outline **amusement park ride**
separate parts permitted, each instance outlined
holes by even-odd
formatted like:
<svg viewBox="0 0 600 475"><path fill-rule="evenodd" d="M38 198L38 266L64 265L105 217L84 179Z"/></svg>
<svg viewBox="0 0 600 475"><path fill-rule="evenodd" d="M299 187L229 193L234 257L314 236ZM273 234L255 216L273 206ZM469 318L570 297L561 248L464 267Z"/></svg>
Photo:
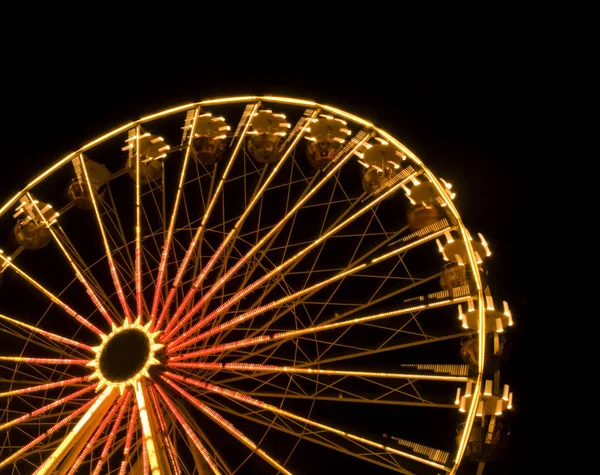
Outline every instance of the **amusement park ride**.
<svg viewBox="0 0 600 475"><path fill-rule="evenodd" d="M434 174L398 140L370 122L333 107L293 98L247 96L200 101L152 114L108 132L48 167L0 207L0 223L6 235L0 251L0 470L11 474L140 473L163 474L304 473L306 448L334 453L367 473L479 474L499 453L507 438L514 393L500 375L513 318L508 303L494 299L488 284L486 261L492 254L485 237L467 230L455 206L453 185ZM332 473L315 455L310 473Z"/></svg>

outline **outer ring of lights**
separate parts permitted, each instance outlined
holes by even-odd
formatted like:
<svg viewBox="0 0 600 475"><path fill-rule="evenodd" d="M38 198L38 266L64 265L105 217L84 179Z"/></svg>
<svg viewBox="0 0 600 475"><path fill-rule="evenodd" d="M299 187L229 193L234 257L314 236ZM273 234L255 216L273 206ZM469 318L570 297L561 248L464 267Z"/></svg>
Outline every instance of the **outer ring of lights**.
<svg viewBox="0 0 600 475"><path fill-rule="evenodd" d="M23 195L46 178L70 162L80 154L113 137L132 128L153 120L200 106L211 106L258 101L270 102L310 107L318 107L324 111L332 113L358 124L370 128L392 143L405 155L422 168L425 174L439 193L456 222L460 234L467 244L466 248L469 264L474 272L474 278L477 289L478 315L478 349L480 355L485 355L485 337L486 333L485 302L480 276L476 264L477 260L466 228L452 201L453 194L447 194L444 188L445 183L433 175L418 157L391 135L368 121L332 106L316 102L288 97L270 96L252 96L248 95L205 100L181 105L148 115L122 125L93 140L59 160L33 179L20 191L3 204L0 202L0 217L4 215ZM454 475L459 466L464 454L468 438L476 416L476 409L483 383L482 377L485 358L480 358L478 365L478 375L474 381L475 389L465 422L466 429L463 433L450 475ZM138 318L135 323L128 325L143 327L146 333L152 335L149 358L145 366L133 377L123 383L113 383L105 380L99 372L99 350L95 359L87 365L96 369L92 376L100 379L99 389L106 386L119 387L122 392L128 384L133 384L134 389L143 376L147 376L149 367L160 363L154 356L157 350L153 350L155 334L149 332L146 326L141 325ZM102 344L94 349L101 348L117 328L113 326L113 331L104 338ZM11 260L8 256L4 260Z"/></svg>

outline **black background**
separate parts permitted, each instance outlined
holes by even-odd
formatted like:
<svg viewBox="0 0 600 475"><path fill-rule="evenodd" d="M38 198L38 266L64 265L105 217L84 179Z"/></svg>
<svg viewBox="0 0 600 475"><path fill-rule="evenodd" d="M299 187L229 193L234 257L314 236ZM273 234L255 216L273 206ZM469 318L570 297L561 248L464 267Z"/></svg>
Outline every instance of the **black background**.
<svg viewBox="0 0 600 475"><path fill-rule="evenodd" d="M177 52L178 60L171 63L160 53L138 56L131 49L88 51L83 55L40 44L35 52L14 53L6 60L11 72L4 77L6 132L0 177L0 202L4 202L42 169L89 140L125 122L168 107L199 100L230 95L262 94L283 95L314 100L347 110L384 128L414 151L435 174L452 182L457 192L456 204L469 229L484 234L495 253L490 268L492 290L496 299L510 302L517 325L511 333L513 348L503 379L515 390L515 412L509 446L502 459L486 468L485 474L526 473L528 445L534 425L527 420L532 404L527 387L529 366L524 361L531 334L532 309L529 303L527 284L533 272L525 251L530 243L528 220L532 210L522 204L532 200L528 170L534 167L534 158L523 152L530 97L533 87L520 62L498 50L468 54L451 51L413 61L402 56L400 49L378 58L363 54L357 63L336 60L336 56L314 57L310 51L278 64L275 53L220 57L217 50L198 48L197 58L187 62Z"/></svg>

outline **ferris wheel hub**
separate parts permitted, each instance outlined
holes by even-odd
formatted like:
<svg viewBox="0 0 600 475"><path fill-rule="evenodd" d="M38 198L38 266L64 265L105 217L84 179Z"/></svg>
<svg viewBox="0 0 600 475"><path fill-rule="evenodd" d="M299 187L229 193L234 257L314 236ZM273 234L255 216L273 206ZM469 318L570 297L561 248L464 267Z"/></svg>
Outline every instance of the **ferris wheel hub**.
<svg viewBox="0 0 600 475"><path fill-rule="evenodd" d="M99 356L99 366L100 370L106 379L118 383L129 379L137 374L144 366L150 353L150 341L144 332L136 328L129 328L114 335L107 342Z"/></svg>
<svg viewBox="0 0 600 475"><path fill-rule="evenodd" d="M116 327L104 338L100 346L94 348L97 357L88 365L95 368L94 378L98 378L100 382L98 386L98 390L106 386L111 387L118 387L122 392L125 387L130 385L134 387L141 378L150 376L148 371L150 367L159 364L156 354L164 345L157 343L156 338L161 332L151 332L148 324L144 326L137 321L131 324L126 321L122 326Z"/></svg>

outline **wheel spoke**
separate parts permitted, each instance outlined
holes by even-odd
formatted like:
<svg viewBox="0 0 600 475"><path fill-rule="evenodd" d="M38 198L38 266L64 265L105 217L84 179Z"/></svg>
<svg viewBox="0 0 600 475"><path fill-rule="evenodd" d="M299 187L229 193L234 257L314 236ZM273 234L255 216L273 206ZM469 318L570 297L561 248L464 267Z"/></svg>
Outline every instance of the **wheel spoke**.
<svg viewBox="0 0 600 475"><path fill-rule="evenodd" d="M29 330L30 332L37 333L53 341L64 344L72 345L85 350L89 352L94 352L93 348L90 346L71 339L43 330L39 328L19 321L1 314L0 315L0 319L11 323L22 328Z"/></svg>
<svg viewBox="0 0 600 475"><path fill-rule="evenodd" d="M260 372L292 373L305 374L360 377L373 378L384 378L403 379L441 381L466 382L469 378L466 376L433 375L409 373L369 372L363 371L348 371L292 367L282 366L239 363L169 363L169 367L176 367L203 369L208 369L218 371L222 370Z"/></svg>
<svg viewBox="0 0 600 475"><path fill-rule="evenodd" d="M401 466L397 464L395 460L388 460L382 457L382 455L390 455L372 452L357 444L351 448L346 448L342 445L324 437L322 431L312 430L305 424L296 423L297 427L287 423L280 417L276 415L275 418L280 420L269 420L263 417L258 418L256 413L252 415L236 411L231 408L221 404L218 405L211 401L210 406L217 406L222 410L255 423L269 427L296 437L300 440L305 440L342 453L349 456L355 457L370 463L378 465L390 470L407 475L415 475L414 473L405 469ZM355 448L359 447L363 453L359 453Z"/></svg>
<svg viewBox="0 0 600 475"><path fill-rule="evenodd" d="M193 132L200 110L200 106L194 109L190 132L185 151L184 158L179 178L175 199L167 233L165 238L156 280L156 286L153 297L150 318L153 323L152 328L154 328L155 320L158 308L162 285L167 262L171 246L171 242L175 226L175 222L177 217L185 181L193 136Z"/></svg>
<svg viewBox="0 0 600 475"><path fill-rule="evenodd" d="M215 326L209 330L176 346L177 339L173 341L173 346L168 345L171 351L179 350L221 332L226 329L237 325L247 320L251 319L268 311L293 301L305 295L313 293L327 285L356 273L366 268L369 264L363 263L355 266L336 275L297 292L242 314L220 325ZM391 252L386 253L385 256L388 257L404 252L417 245L434 238L444 233L446 228L421 239L417 242L406 245ZM214 318L216 311L205 318L204 325L209 322ZM382 260L381 256L371 260L371 265ZM197 329L202 328L203 321L199 321Z"/></svg>
<svg viewBox="0 0 600 475"><path fill-rule="evenodd" d="M150 419L148 412L149 408L146 403L147 397L146 389L142 382L138 382L135 389L136 399L137 402L144 440L143 447L145 447L146 455L143 460L148 460L150 472L154 475L160 475L160 471L155 439L154 428L151 426Z"/></svg>
<svg viewBox="0 0 600 475"><path fill-rule="evenodd" d="M255 336L284 315L293 310L298 305L300 305L314 294L316 292L310 292L303 297L295 301L292 305L288 305L283 312L278 312L276 317L271 320L267 325L251 334L246 336ZM359 264L370 255L386 244L390 240L386 240L373 248L362 256L341 270L346 271ZM261 297L257 299L249 310L253 310L258 306L264 297L277 287L282 285L282 282L277 281L266 288ZM330 227L330 229L338 224L343 220L345 216L351 212L354 206L360 202L360 198L352 202L350 199L350 205L334 223ZM242 290L247 283L250 277L261 264L259 259L253 269L249 270L242 283L238 292ZM296 261L285 271L281 275L291 275L293 270L301 261ZM290 239L292 235L293 227L291 227L284 248L286 252L290 243ZM313 270L312 268L302 288L307 286ZM216 322L216 325L219 325L225 313L223 312ZM217 338L217 345L221 338L227 336L230 332L224 332L218 340ZM326 232L324 229L325 219L319 234ZM391 236L396 236L403 231L399 231ZM338 282L338 288L343 281L343 279ZM317 261L319 256L314 261L313 268ZM337 289L331 293L330 299ZM321 248L318 255L320 255L323 248ZM202 319L206 316L202 313ZM264 250L266 251L271 244ZM240 302L236 303L239 307ZM222 310L226 311L227 307Z"/></svg>
<svg viewBox="0 0 600 475"><path fill-rule="evenodd" d="M333 323L327 323L310 327L304 329L282 332L245 339L219 345L181 355L173 356L169 358L169 362L192 358L198 356L203 356L233 349L280 340L291 339L307 334L337 329L361 323L372 322L381 319L409 314L415 311L428 308L446 306L466 301L472 298L468 296L450 298L446 301L429 303L410 304L406 307L395 310Z"/></svg>
<svg viewBox="0 0 600 475"><path fill-rule="evenodd" d="M141 234L141 225L140 170L140 146L139 141L141 133L139 124L135 130L135 141L136 145L135 158L135 241L135 283L136 305L136 315L137 319L141 319L142 311L142 257Z"/></svg>
<svg viewBox="0 0 600 475"><path fill-rule="evenodd" d="M93 475L98 475L103 465L106 461L113 442L120 427L121 422L130 400L132 392L128 391L125 395L121 396L120 400L114 405L113 410L119 407L119 411L102 451L100 459L97 463L93 473ZM108 417L102 422L112 419L115 413L111 410Z"/></svg>
<svg viewBox="0 0 600 475"><path fill-rule="evenodd" d="M366 303L355 307L345 312L338 314L329 320L327 324L335 323L344 318L364 310L374 305L387 300L400 294L416 288L417 286L425 284L440 276L437 274L400 288L393 291L376 299L371 299ZM388 340L379 347L367 349L361 352L356 352L332 359L323 359L323 354L319 360L321 364L326 362L358 357L376 353L382 351L390 351L408 347L416 343L403 344L394 346L387 346ZM407 313L411 315L411 319L407 323L415 319L415 315L424 308L409 306ZM262 349L257 349L254 354L260 354L266 352L279 345L279 343L267 346ZM423 342L427 343L441 341L445 338L433 338L423 335ZM262 330L264 333L270 324L288 311L287 309L278 316L275 316ZM372 325L369 319L364 321L360 320L359 323ZM457 338L465 335L462 333L450 336L450 338ZM257 331L252 335L244 340L251 340L259 332ZM405 333L402 326L396 333ZM239 362L244 361L248 357L241 356ZM345 330L350 327L344 326ZM217 344L212 346L219 346ZM336 345L332 344L330 347Z"/></svg>
<svg viewBox="0 0 600 475"><path fill-rule="evenodd" d="M73 411L71 414L62 419L45 432L2 461L0 461L0 469L12 463L31 449L69 423L76 417L86 411L96 410L98 406L97 405L101 400L100 398L104 395L99 395L89 401L78 409Z"/></svg>
<svg viewBox="0 0 600 475"><path fill-rule="evenodd" d="M107 310L101 302L95 292L87 281L78 267L75 263L73 258L69 253L66 248L61 242L53 228L48 221L37 205L36 202L30 194L27 194L36 211L43 222L45 224L53 239L75 272L77 278L84 287L91 300L109 324L113 326L114 322Z"/></svg>
<svg viewBox="0 0 600 475"><path fill-rule="evenodd" d="M393 380L388 383L372 377L339 376L323 378L319 374L309 375L299 374L295 376L274 372L248 375L243 371L241 376L230 378L228 373L219 375L224 379L219 379L210 374L205 374L202 380L233 390L240 390L249 396L275 398L279 400L294 399L300 399L318 401L333 401L339 403L361 403L448 408L456 408L456 406L442 401L433 401L425 399L420 396L413 383L419 379L395 378L405 380L397 383ZM197 375L185 368L175 367L182 374L193 379ZM356 390L357 381L363 389L362 393Z"/></svg>
<svg viewBox="0 0 600 475"><path fill-rule="evenodd" d="M102 422L101 417L106 410L115 399L117 393L111 388L105 390L94 402L93 404L85 414L78 422L75 426L62 440L58 447L35 473L37 475L44 475L53 472L71 447L72 441L82 432L87 432L89 437L93 428Z"/></svg>
<svg viewBox="0 0 600 475"><path fill-rule="evenodd" d="M77 321L98 335L99 336L105 334L95 326L63 302L56 296L49 291L31 277L18 267L9 259L4 256L0 249L0 260L16 271L17 274L22 277L35 288L41 292L53 302L63 309L63 310Z"/></svg>
<svg viewBox="0 0 600 475"><path fill-rule="evenodd" d="M109 244L99 210L95 194L96 194L89 177L84 157L80 155L80 160L81 166L85 179L88 188L88 192L93 206L94 212L104 245L107 261L110 269L110 273L122 307L126 319L131 320L131 312L126 300L118 275L116 267L112 256L112 252Z"/></svg>
<svg viewBox="0 0 600 475"><path fill-rule="evenodd" d="M24 363L46 365L62 365L60 364L69 365L86 365L92 360L78 359L52 358L17 357L19 356L0 356L0 361L4 361Z"/></svg>
<svg viewBox="0 0 600 475"><path fill-rule="evenodd" d="M209 407L192 396L169 379L162 377L163 380L170 386L178 392L197 408L232 435L234 437L262 458L268 463L284 474L290 475L292 474L277 462L263 450L259 448L256 444L235 427L231 423Z"/></svg>
<svg viewBox="0 0 600 475"><path fill-rule="evenodd" d="M369 139L370 135L361 131L341 150L333 161L330 167L325 170L327 173L317 182L320 173L315 174L314 178L309 182L307 187L293 207L288 212L286 204L286 215L262 237L252 249L245 254L237 266L240 266L256 255L266 243L273 242L288 221L293 218L295 220L298 211L326 184L332 179L365 142ZM240 231L243 222L249 213L256 205L260 201L260 210L262 213L262 194L278 170L274 170L259 191L247 206L245 212L228 235L225 241L233 240ZM211 297L214 293L213 292L203 304L207 307ZM231 269L228 274L232 276L236 273ZM219 285L224 285L227 280L223 280ZM179 326L185 322L188 317L187 315ZM172 329L174 334L177 330L178 326ZM291 236L292 226L288 239L288 243ZM223 258L226 264L228 255ZM270 244L265 247L269 248ZM282 163L282 159L278 165Z"/></svg>
<svg viewBox="0 0 600 475"><path fill-rule="evenodd" d="M5 430L15 425L23 423L31 419L34 419L41 415L45 414L49 411L57 407L59 407L72 400L79 397L88 392L96 388L98 384L92 384L69 395L59 399L49 404L24 415L18 418L0 425L0 431Z"/></svg>
<svg viewBox="0 0 600 475"><path fill-rule="evenodd" d="M214 264L223 251L236 234L247 217L277 174L281 166L288 157L304 134L310 123L308 119L291 141L289 146L283 153L277 164L273 168L271 172L260 188L255 194L242 215L238 220L234 227L223 241L217 251L207 263L200 274L196 279L184 300L172 317L165 330L165 338L175 332L188 321L195 312L189 311L182 320L178 320L185 307L212 268ZM223 284L229 276L236 272L239 267L251 256L247 256L239 261L239 262L218 281L219 286ZM217 291L219 287L213 286L212 294ZM313 113L313 117L319 112L317 111Z"/></svg>
<svg viewBox="0 0 600 475"><path fill-rule="evenodd" d="M154 384L148 386L148 391L158 423L162 441L164 442L169 459L175 475L181 475L181 469L178 462L177 453L173 446L168 434L168 430L164 419L162 416L162 412L157 395L154 388ZM178 421L184 428L187 424L183 418L177 418ZM188 432L186 428L186 433ZM175 415L174 410L173 413Z"/></svg>
<svg viewBox="0 0 600 475"><path fill-rule="evenodd" d="M15 395L27 394L40 391L45 391L50 389L72 385L76 385L83 382L91 380L91 376L85 376L83 377L77 377L65 380L57 381L53 383L48 383L15 390L8 391L0 393L0 398L9 397Z"/></svg>
<svg viewBox="0 0 600 475"><path fill-rule="evenodd" d="M438 403L430 402L422 402L414 400L376 399L362 397L348 396L344 395L343 397L335 396L324 396L312 393L306 395L263 391L254 391L248 394L256 397L292 400L323 401L341 403L361 403L373 405L407 406L433 408L450 409L455 409L457 405L451 404Z"/></svg>
<svg viewBox="0 0 600 475"><path fill-rule="evenodd" d="M285 268L301 258L328 238L391 194L399 189L404 182L404 179L387 191L326 233L321 236L296 254L239 292L205 318L200 321L174 340L170 345L174 346L178 343L210 322L219 314L244 297L269 279L278 274ZM208 297L216 292L220 283L225 280L224 276L195 304L182 321L186 321L198 311L205 303ZM232 274L238 270L245 261L242 258L238 263L229 270L226 275ZM356 272L366 266L366 264L362 264L355 269ZM167 337L167 335L163 335L163 339Z"/></svg>
<svg viewBox="0 0 600 475"><path fill-rule="evenodd" d="M165 372L166 376L162 376L162 379L173 387L177 387L167 378L172 378L196 386L200 388L235 399L260 408L266 409L276 414L322 429L363 444L385 450L385 451L395 455L399 455L444 471L450 471L450 469L443 465L421 457L389 447L362 437L339 430L327 425L316 422L263 402L239 392L230 390L210 384L177 375L169 372ZM180 393L183 395L183 391L179 389Z"/></svg>
<svg viewBox="0 0 600 475"><path fill-rule="evenodd" d="M124 475L126 470L130 455L131 446L133 434L136 426L138 413L138 407L135 403L132 407L131 413L127 430L123 452L123 458L120 467L119 471L119 475Z"/></svg>
<svg viewBox="0 0 600 475"><path fill-rule="evenodd" d="M251 115L250 120L246 123L234 149L231 154L226 167L209 203L203 216L202 221L193 238L183 260L178 269L175 279L169 292L158 321L156 327L160 329L160 324L164 318L172 301L177 288L179 285L196 246L200 239L223 187L239 151L251 121ZM256 111L260 103L257 102L252 110L252 114ZM176 317L171 317L172 322ZM192 129L191 135L194 134Z"/></svg>
<svg viewBox="0 0 600 475"><path fill-rule="evenodd" d="M109 412L95 431L83 449L78 455L70 469L67 475L74 475L79 467L94 447L99 437L104 431L113 418L119 407L126 408L124 403L121 407L120 403L123 399L122 397L120 402L113 405Z"/></svg>
<svg viewBox="0 0 600 475"><path fill-rule="evenodd" d="M192 428L187 423L185 419L176 408L173 402L162 390L159 386L155 385L155 389L171 412L202 456L215 475L220 475L221 473L216 462L197 436ZM157 407L157 412L160 412Z"/></svg>

